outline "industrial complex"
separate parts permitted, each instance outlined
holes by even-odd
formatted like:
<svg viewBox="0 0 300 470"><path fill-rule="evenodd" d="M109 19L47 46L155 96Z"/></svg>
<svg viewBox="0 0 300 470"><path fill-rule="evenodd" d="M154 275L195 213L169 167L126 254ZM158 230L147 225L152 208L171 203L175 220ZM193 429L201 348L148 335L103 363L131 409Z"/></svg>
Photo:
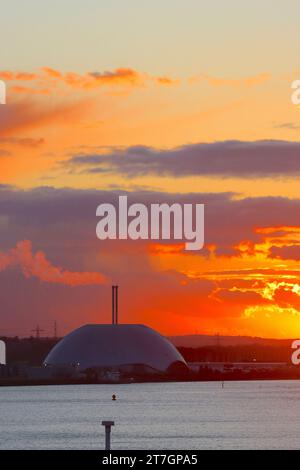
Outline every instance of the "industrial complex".
<svg viewBox="0 0 300 470"><path fill-rule="evenodd" d="M244 346L221 346L218 335L216 344L196 349L178 345L179 351L171 341L145 325L133 324L119 324L118 286L112 286L112 324L87 324L76 329L63 338L40 338L40 327L36 331L36 338L19 339L13 338L9 340L7 365L0 361L0 385L20 384L67 383L122 383L177 380L236 380L279 379L300 379L299 368L292 365L288 359L289 345L263 346L259 342Z"/></svg>

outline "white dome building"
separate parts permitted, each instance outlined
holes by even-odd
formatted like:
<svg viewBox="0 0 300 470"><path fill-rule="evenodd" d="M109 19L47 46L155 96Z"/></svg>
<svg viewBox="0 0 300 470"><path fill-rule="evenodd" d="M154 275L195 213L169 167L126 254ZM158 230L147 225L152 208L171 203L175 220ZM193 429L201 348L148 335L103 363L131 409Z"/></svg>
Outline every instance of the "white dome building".
<svg viewBox="0 0 300 470"><path fill-rule="evenodd" d="M77 365L79 371L85 371L89 369L100 370L139 370L149 374L179 373L188 369L187 364L173 344L154 330L143 325L125 324L92 324L83 326L75 330L62 339L50 352L45 360L44 365L56 367Z"/></svg>

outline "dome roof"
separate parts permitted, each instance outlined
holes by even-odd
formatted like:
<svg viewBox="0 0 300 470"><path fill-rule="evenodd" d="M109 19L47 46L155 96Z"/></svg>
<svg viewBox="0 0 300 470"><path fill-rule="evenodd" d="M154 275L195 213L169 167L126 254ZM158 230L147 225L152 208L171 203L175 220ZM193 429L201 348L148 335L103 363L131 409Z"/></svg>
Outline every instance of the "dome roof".
<svg viewBox="0 0 300 470"><path fill-rule="evenodd" d="M57 366L62 365L79 364L79 369L84 370L89 368L104 367L116 367L124 365L142 364L158 371L165 372L170 366L180 363L186 366L185 361L173 344L154 330L143 325L121 324L116 325L106 324L94 324L83 326L75 330L62 339L50 352L44 362L44 364Z"/></svg>

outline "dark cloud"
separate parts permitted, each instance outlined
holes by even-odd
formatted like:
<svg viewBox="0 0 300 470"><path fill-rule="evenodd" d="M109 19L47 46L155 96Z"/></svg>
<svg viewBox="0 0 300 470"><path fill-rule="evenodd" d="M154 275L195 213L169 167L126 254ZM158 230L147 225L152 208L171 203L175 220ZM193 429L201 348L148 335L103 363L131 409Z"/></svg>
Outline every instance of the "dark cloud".
<svg viewBox="0 0 300 470"><path fill-rule="evenodd" d="M246 307L250 305L266 305L272 303L269 299L263 298L259 293L251 291L244 291L236 290L232 291L224 289L221 289L216 296L219 300L222 300L232 304L237 304Z"/></svg>
<svg viewBox="0 0 300 470"><path fill-rule="evenodd" d="M228 289L235 286L250 273L253 280L249 285L241 284L247 291L252 289L256 274L259 279L262 272L272 278L277 279L279 272L275 270L255 270L223 271L220 281L212 280L213 272L203 272L201 279L187 279L184 275L174 271L164 271L155 268L148 241L99 241L96 237L96 207L101 203L109 202L117 204L118 194L128 194L129 203L140 202L147 205L151 203L206 203L206 243L216 247L216 254L238 255L236 246L243 240L260 242L266 234L256 232L256 227L297 227L300 210L300 201L283 198L258 198L238 199L232 194L187 194L183 195L144 191L129 193L113 191L42 188L24 190L0 185L0 252L5 255L22 240L31 240L33 253L42 251L51 265L63 267L63 272L92 272L100 273L120 285L121 317L124 322L144 322L165 332L173 332L172 324L177 325L185 316L217 321L229 315L238 318L244 305L261 304L262 300L257 295L231 294L221 290L217 299L210 295L218 288ZM0 273L1 328L13 326L28 330L38 323L45 329L52 327L54 319L58 319L61 331L65 332L81 323L110 321L110 290L103 285L70 287L60 283L46 282L35 276L26 278L20 273L20 264L11 266ZM206 248L200 252L195 252L193 256L209 256ZM231 278L233 274L237 282L224 280ZM282 270L284 275L293 273Z"/></svg>
<svg viewBox="0 0 300 470"><path fill-rule="evenodd" d="M278 247L275 246L271 247L269 256L272 258L280 259L285 260L295 260L300 261L300 243L299 245L295 245Z"/></svg>
<svg viewBox="0 0 300 470"><path fill-rule="evenodd" d="M278 177L282 175L294 177L300 174L300 143L294 142L265 140L254 142L229 141L212 143L201 143L188 145L167 150L141 146L134 146L123 149L118 148L114 149L105 154L89 154L75 155L63 164L74 170L80 168L86 172L94 173L103 169L114 171L126 176L131 177L153 174L154 175L179 177L184 176L200 176L237 177L247 178Z"/></svg>
<svg viewBox="0 0 300 470"><path fill-rule="evenodd" d="M299 130L300 129L300 125L296 123L292 122L285 122L283 123L279 123L274 125L275 128L280 129L297 130Z"/></svg>
<svg viewBox="0 0 300 470"><path fill-rule="evenodd" d="M115 241L105 242L99 242L96 238L95 229L97 221L96 214L96 207L102 203L112 203L117 205L119 194L128 194L128 204L139 202L148 205L152 203L205 203L205 234L206 244L216 246L217 254L236 254L237 250L233 248L242 241L257 242L262 240L265 234L257 232L256 227L296 227L298 223L298 215L300 211L300 200L276 197L263 197L239 199L230 193L211 193L174 194L150 191L137 191L133 192L67 189L56 189L49 187L43 187L30 190L20 190L5 186L0 187L0 218L6 222L1 225L1 248L10 248L19 241L25 239L38 242L42 249L48 254L47 248L53 246L62 248L72 240L79 245L88 244L88 248L99 249L99 243L102 248L116 246Z"/></svg>

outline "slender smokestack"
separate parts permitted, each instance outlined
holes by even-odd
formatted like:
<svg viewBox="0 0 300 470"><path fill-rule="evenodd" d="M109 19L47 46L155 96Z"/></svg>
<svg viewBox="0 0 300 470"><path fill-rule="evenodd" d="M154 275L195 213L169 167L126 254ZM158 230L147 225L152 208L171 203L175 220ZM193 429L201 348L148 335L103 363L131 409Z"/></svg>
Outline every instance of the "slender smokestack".
<svg viewBox="0 0 300 470"><path fill-rule="evenodd" d="M112 289L112 324L118 324L118 286L116 285L114 286L113 284Z"/></svg>
<svg viewBox="0 0 300 470"><path fill-rule="evenodd" d="M118 324L118 286L115 286L116 299L115 312L115 323Z"/></svg>
<svg viewBox="0 0 300 470"><path fill-rule="evenodd" d="M112 286L112 324L115 324L115 286Z"/></svg>

